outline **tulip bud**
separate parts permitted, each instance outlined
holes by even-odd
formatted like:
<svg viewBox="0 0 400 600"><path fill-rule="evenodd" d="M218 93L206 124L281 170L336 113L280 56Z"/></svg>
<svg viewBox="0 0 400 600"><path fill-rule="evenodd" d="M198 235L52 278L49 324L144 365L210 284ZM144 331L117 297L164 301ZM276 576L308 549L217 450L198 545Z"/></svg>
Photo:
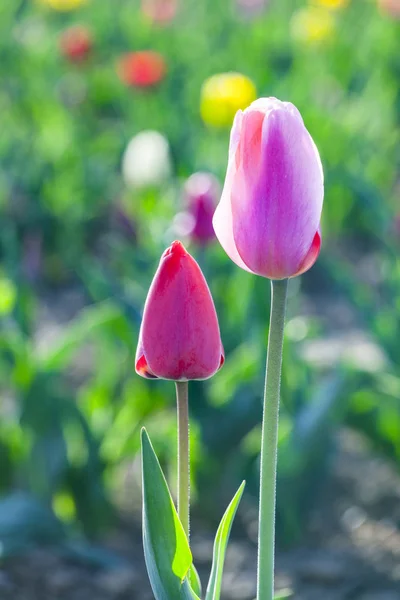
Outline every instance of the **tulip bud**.
<svg viewBox="0 0 400 600"><path fill-rule="evenodd" d="M216 178L211 174L204 172L200 172L192 175L186 182L184 189L188 210L187 211L192 218L190 219L191 225L190 229L187 233L193 241L199 244L204 245L215 239L215 233L213 228L212 221L220 191L220 187Z"/></svg>
<svg viewBox="0 0 400 600"><path fill-rule="evenodd" d="M240 111L236 115L231 134L228 166L222 197L215 213L213 223L217 237L230 258L239 266L248 271L272 279L283 279L301 274L313 265L319 254L321 242L319 228L323 199L323 171L318 151L297 109L290 103L271 98L261 98L251 104L244 112Z"/></svg>
<svg viewBox="0 0 400 600"><path fill-rule="evenodd" d="M158 52L147 50L149 51L132 52L125 55L120 59L118 66L118 71L120 78L126 85L141 88L147 88L155 86L164 79L167 68L164 58Z"/></svg>
<svg viewBox="0 0 400 600"><path fill-rule="evenodd" d="M336 25L335 20L330 11L325 8L318 6L309 6L301 8L294 13L291 20L291 31L294 38L299 42L308 45L323 44L330 41L334 34Z"/></svg>
<svg viewBox="0 0 400 600"><path fill-rule="evenodd" d="M60 39L60 49L64 57L71 62L82 62L89 54L92 48L92 37L90 32L86 27L77 25L79 26L74 26L66 30L62 35Z"/></svg>
<svg viewBox="0 0 400 600"><path fill-rule="evenodd" d="M41 0L42 4L44 4L57 11L64 12L70 11L76 9L85 4L88 0Z"/></svg>
<svg viewBox="0 0 400 600"><path fill-rule="evenodd" d="M400 19L400 0L378 0L378 4L381 11L394 19Z"/></svg>
<svg viewBox="0 0 400 600"><path fill-rule="evenodd" d="M142 12L151 22L160 25L165 25L171 22L176 15L178 8L178 0L142 0L141 4Z"/></svg>
<svg viewBox="0 0 400 600"><path fill-rule="evenodd" d="M269 3L269 0L236 0L236 6L238 10L239 14L248 19L256 17L260 15L267 7Z"/></svg>
<svg viewBox="0 0 400 600"><path fill-rule="evenodd" d="M136 356L136 373L147 378L159 378L180 381L200 379L207 379L217 372L224 362L224 354L215 307L206 281L197 263L179 241L175 241L163 254L157 271L150 288L145 305Z"/></svg>
<svg viewBox="0 0 400 600"><path fill-rule="evenodd" d="M172 170L170 152L168 140L160 133L156 131L147 130L141 132L131 139L124 153L122 164L122 171L125 182L129 187L136 188L140 188L162 184L170 175Z"/></svg>
<svg viewBox="0 0 400 600"><path fill-rule="evenodd" d="M343 8L348 5L350 0L313 0L314 4L316 4L327 8L333 10L337 10Z"/></svg>

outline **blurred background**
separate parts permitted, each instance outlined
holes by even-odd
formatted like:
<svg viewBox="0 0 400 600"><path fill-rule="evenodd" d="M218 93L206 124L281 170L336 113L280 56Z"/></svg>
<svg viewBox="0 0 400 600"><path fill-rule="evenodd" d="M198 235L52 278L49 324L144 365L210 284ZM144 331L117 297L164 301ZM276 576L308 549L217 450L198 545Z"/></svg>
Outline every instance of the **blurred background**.
<svg viewBox="0 0 400 600"><path fill-rule="evenodd" d="M226 353L226 365L212 380L190 384L192 453L193 549L202 575L206 578L212 553L212 537L221 514L242 479L248 482L228 557L225 598L252 600L255 595L255 556L261 405L269 306L269 281L244 273L227 258L214 237L210 221L224 181L232 116L259 96L273 96L295 103L320 151L327 182L322 226L323 250L313 270L291 282L286 332L279 447L278 522L278 588L292 588L295 598L395 600L400 598L400 268L398 259L400 228L400 1L393 0L2 0L0 8L0 451L0 599L151 598L141 551L139 430L145 424L170 482L175 489L176 431L174 387L170 382L147 381L134 374L134 358L142 307L162 251L179 237L202 266L215 300Z"/></svg>

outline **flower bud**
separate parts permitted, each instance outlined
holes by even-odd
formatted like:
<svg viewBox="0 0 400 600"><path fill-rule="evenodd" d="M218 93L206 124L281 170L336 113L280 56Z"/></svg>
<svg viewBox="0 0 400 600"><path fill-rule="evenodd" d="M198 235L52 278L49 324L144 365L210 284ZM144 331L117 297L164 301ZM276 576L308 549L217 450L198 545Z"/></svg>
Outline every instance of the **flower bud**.
<svg viewBox="0 0 400 600"><path fill-rule="evenodd" d="M184 189L185 198L187 206L187 212L190 217L191 228L187 233L194 242L201 245L205 245L215 239L215 233L213 227L212 221L220 191L220 187L217 179L211 174L204 172L199 172L194 174L186 181Z"/></svg>
<svg viewBox="0 0 400 600"><path fill-rule="evenodd" d="M215 307L206 281L197 263L179 241L175 241L162 255L159 266L152 283L146 300L140 332L136 357L136 373L147 378L159 378L180 381L209 378L217 372L224 362L224 354Z"/></svg>
<svg viewBox="0 0 400 600"><path fill-rule="evenodd" d="M243 112L239 111L236 115L231 135L227 173L221 200L216 210L213 221L216 234L225 251L238 266L253 273L272 279L282 279L298 275L309 269L318 257L321 241L319 228L323 201L323 171L318 151L304 124L300 114L293 104L272 98L260 98Z"/></svg>
<svg viewBox="0 0 400 600"><path fill-rule="evenodd" d="M400 19L400 0L378 0L378 4L381 12L396 20Z"/></svg>
<svg viewBox="0 0 400 600"><path fill-rule="evenodd" d="M298 42L309 46L323 44L331 40L335 32L336 25L334 17L329 10L320 6L309 6L298 9L293 15L291 21L291 31L293 36Z"/></svg>
<svg viewBox="0 0 400 600"><path fill-rule="evenodd" d="M64 57L71 62L75 62L76 63L81 62L89 56L93 43L91 33L86 27L78 25L70 28L63 32L60 39L60 50Z"/></svg>
<svg viewBox="0 0 400 600"><path fill-rule="evenodd" d="M215 75L206 80L202 87L200 109L203 121L208 125L215 127L230 127L237 110L242 109L249 105L256 97L256 89L254 83L247 77L239 73L232 72Z"/></svg>
<svg viewBox="0 0 400 600"><path fill-rule="evenodd" d="M71 11L80 7L85 4L86 4L87 0L41 0L42 4L46 5L53 9L58 11L63 12Z"/></svg>
<svg viewBox="0 0 400 600"><path fill-rule="evenodd" d="M141 5L142 13L153 23L161 26L169 24L175 18L178 8L178 0L142 0Z"/></svg>
<svg viewBox="0 0 400 600"><path fill-rule="evenodd" d="M154 51L149 50L147 51L133 52L126 54L119 60L118 71L120 78L126 85L141 88L147 88L155 86L163 80L167 70L165 61L162 55Z"/></svg>
<svg viewBox="0 0 400 600"><path fill-rule="evenodd" d="M128 187L137 188L143 188L151 186L158 186L168 179L171 174L172 169L169 144L167 139L160 132L149 130L141 132L132 138L127 147L123 156L122 165L122 171L124 180Z"/></svg>

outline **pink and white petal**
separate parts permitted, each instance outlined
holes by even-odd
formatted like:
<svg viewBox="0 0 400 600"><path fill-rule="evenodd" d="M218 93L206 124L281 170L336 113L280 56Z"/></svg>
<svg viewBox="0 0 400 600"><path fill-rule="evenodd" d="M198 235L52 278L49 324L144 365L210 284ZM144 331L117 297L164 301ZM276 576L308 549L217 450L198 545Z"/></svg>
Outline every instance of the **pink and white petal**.
<svg viewBox="0 0 400 600"><path fill-rule="evenodd" d="M300 275L307 271L313 266L317 259L319 255L321 247L322 240L319 228L314 237L310 248L307 254L299 268L299 269L292 277Z"/></svg>
<svg viewBox="0 0 400 600"><path fill-rule="evenodd" d="M235 167L233 163L234 159L234 154L230 159L223 191L221 199L214 214L213 221L213 225L215 233L221 245L230 258L240 267L248 272L252 272L244 262L239 254L234 240L233 231L232 209L231 204L232 185L235 171Z"/></svg>

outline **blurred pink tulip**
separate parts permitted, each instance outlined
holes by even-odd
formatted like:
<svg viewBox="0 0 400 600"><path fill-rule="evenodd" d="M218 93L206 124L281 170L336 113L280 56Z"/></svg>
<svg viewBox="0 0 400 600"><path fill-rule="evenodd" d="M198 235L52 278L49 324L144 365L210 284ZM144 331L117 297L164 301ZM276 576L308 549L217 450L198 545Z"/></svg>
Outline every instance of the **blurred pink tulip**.
<svg viewBox="0 0 400 600"><path fill-rule="evenodd" d="M173 20L176 15L178 8L178 0L142 0L142 10L143 14L147 17L154 23L161 25L165 25L169 23Z"/></svg>
<svg viewBox="0 0 400 600"><path fill-rule="evenodd" d="M242 16L246 18L252 18L258 16L263 13L268 6L270 0L236 0L236 5L237 9Z"/></svg>
<svg viewBox="0 0 400 600"><path fill-rule="evenodd" d="M400 0L378 0L378 4L382 12L395 19L400 19Z"/></svg>
<svg viewBox="0 0 400 600"><path fill-rule="evenodd" d="M175 241L163 254L146 300L136 356L136 373L147 378L159 378L180 381L209 378L217 372L224 362L224 354L215 307L206 281L198 264L179 241Z"/></svg>
<svg viewBox="0 0 400 600"><path fill-rule="evenodd" d="M187 180L184 188L184 192L187 206L187 211L191 218L187 221L191 223L190 229L187 233L193 241L201 245L205 245L215 239L215 233L213 227L212 220L220 192L220 187L218 181L212 174L204 172L199 172L194 174Z"/></svg>
<svg viewBox="0 0 400 600"><path fill-rule="evenodd" d="M251 104L244 112L238 110L231 132L228 167L222 197L215 213L213 223L217 237L230 258L243 269L271 279L282 279L295 276L305 272L314 264L320 251L321 239L319 226L323 201L323 171L318 151L304 124L299 111L290 102L282 102L274 98L261 98Z"/></svg>

